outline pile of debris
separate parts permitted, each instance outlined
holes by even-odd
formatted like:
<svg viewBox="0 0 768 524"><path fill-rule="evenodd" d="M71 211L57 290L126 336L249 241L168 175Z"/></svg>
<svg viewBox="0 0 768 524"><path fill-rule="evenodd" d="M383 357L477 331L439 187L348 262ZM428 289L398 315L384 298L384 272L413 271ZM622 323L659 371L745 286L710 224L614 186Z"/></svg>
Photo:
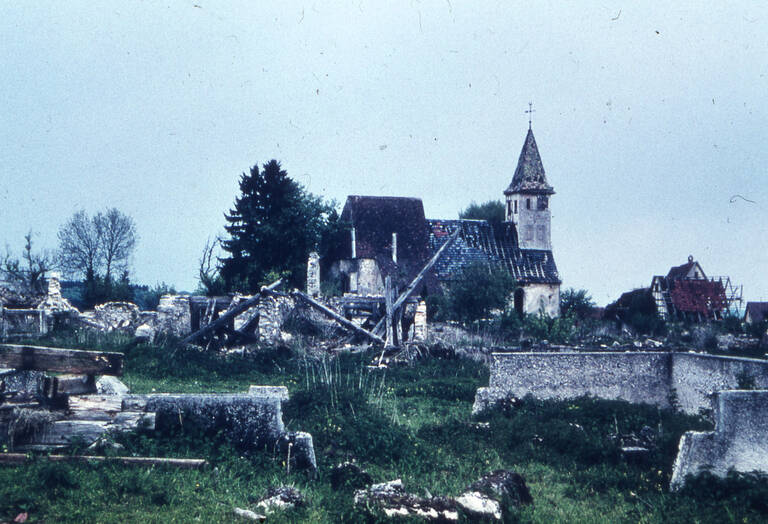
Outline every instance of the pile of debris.
<svg viewBox="0 0 768 524"><path fill-rule="evenodd" d="M184 426L208 433L222 432L237 447L245 450L268 449L284 457L288 468L317 470L312 437L307 433L286 431L282 418L282 403L288 399L287 387L279 386L251 386L246 394L165 394L131 395L127 387L117 378L123 372L123 354L97 351L88 351L16 345L0 345L0 444L6 445L13 451L46 451L62 449L76 444L96 451L107 445L115 433L145 430L166 430ZM145 457L139 463L168 463L182 467L198 467L205 462ZM12 453L0 454L0 463L18 463L25 456ZM67 374L50 377L46 372Z"/></svg>
<svg viewBox="0 0 768 524"><path fill-rule="evenodd" d="M0 371L0 440L7 443L12 450L48 450L64 448L76 442L88 446L97 446L109 433L154 428L154 414L124 408L121 396L128 390L116 377L123 373L123 355L119 353L74 350L3 344L0 348L0 368L11 368ZM59 376L48 376L46 372L67 373Z"/></svg>

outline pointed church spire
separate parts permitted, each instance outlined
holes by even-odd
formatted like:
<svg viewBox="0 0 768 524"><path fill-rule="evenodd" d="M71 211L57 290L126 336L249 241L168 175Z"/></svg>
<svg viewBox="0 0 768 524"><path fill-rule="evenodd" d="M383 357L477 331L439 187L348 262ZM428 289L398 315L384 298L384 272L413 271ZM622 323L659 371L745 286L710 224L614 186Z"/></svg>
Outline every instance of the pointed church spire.
<svg viewBox="0 0 768 524"><path fill-rule="evenodd" d="M547 194L554 194L554 190L547 182L544 169L535 139L531 128L529 128L518 162L517 166L510 185L504 193L508 194L524 192L528 193Z"/></svg>

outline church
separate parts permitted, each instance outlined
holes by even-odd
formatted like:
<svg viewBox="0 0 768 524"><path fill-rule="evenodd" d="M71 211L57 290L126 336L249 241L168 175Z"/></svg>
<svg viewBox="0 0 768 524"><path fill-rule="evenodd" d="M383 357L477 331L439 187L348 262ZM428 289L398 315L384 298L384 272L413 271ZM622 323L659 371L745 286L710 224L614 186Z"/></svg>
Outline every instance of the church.
<svg viewBox="0 0 768 524"><path fill-rule="evenodd" d="M426 219L421 199L417 198L350 195L347 199L341 217L350 227L348 241L342 242L330 260L323 263L328 268L327 277L340 283L344 294L364 296L383 296L386 276L390 278L396 288L403 289L438 251L446 240L458 229L458 236L441 255L414 294L431 294L457 277L465 266L478 262L506 269L515 279L517 286L512 298L516 310L522 314L535 314L542 312L552 317L559 316L559 298L561 282L552 252L550 200L555 191L548 183L533 132L530 125L511 182L503 192L506 216L504 222L496 225L484 220L458 219Z"/></svg>

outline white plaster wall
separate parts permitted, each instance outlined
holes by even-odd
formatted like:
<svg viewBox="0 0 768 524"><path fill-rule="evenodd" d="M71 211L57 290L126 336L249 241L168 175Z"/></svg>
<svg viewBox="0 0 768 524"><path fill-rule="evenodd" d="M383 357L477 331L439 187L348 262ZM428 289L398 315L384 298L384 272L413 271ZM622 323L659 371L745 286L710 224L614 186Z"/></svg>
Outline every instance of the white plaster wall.
<svg viewBox="0 0 768 524"><path fill-rule="evenodd" d="M384 284L378 265L374 259L366 259L362 258L358 260L357 283L357 293L361 295L379 295L383 294Z"/></svg>
<svg viewBox="0 0 768 524"><path fill-rule="evenodd" d="M543 309L544 313L552 317L558 317L560 314L559 300L560 284L527 284L523 286L524 294L524 313L529 314L537 314Z"/></svg>

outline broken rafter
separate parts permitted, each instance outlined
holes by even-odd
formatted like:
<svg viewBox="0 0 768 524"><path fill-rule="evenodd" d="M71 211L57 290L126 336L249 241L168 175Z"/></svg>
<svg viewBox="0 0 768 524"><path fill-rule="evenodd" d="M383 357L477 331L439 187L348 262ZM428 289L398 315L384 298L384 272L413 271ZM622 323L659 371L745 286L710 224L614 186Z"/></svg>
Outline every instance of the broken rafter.
<svg viewBox="0 0 768 524"><path fill-rule="evenodd" d="M19 370L28 370L47 371L89 375L108 375L121 376L123 372L123 353L88 351L21 345L0 345L0 368L11 368Z"/></svg>
<svg viewBox="0 0 768 524"><path fill-rule="evenodd" d="M158 457L127 457L117 456L113 457L73 455L47 455L40 458L53 462L114 462L126 465L162 465L171 466L183 469L199 469L207 463L205 459L156 458ZM5 465L22 465L31 462L35 458L29 455L21 453L0 453L0 464Z"/></svg>
<svg viewBox="0 0 768 524"><path fill-rule="evenodd" d="M385 342L382 338L356 325L342 316L336 313L320 303L311 298L307 295L299 291L293 291L290 295L301 299L333 319L343 326L375 342L383 345Z"/></svg>
<svg viewBox="0 0 768 524"><path fill-rule="evenodd" d="M458 236L461 231L461 226L459 226L442 245L435 254L413 280L403 293L398 298L392 306L392 311L398 310L414 291L423 278L450 245ZM381 335L385 327L386 317L378 322L372 331L373 334L378 336Z"/></svg>
<svg viewBox="0 0 768 524"><path fill-rule="evenodd" d="M181 341L182 344L188 344L193 342L198 339L210 334L225 326L237 316L258 303L262 296L272 291L282 283L282 279L279 279L268 286L261 288L260 293L238 304L219 317L218 319L206 325L197 331L191 334Z"/></svg>

